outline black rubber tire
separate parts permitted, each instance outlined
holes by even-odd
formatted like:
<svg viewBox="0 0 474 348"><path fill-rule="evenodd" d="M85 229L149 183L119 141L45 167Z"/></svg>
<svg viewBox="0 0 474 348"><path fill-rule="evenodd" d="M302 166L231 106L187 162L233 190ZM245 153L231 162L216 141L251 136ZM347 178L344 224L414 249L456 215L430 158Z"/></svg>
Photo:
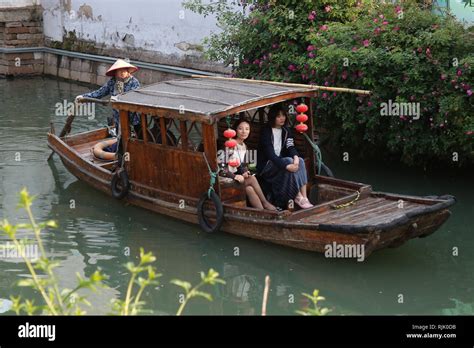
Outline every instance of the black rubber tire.
<svg viewBox="0 0 474 348"><path fill-rule="evenodd" d="M113 176L111 183L111 189L113 197L117 199L122 199L128 194L130 186L128 175L125 169L119 169Z"/></svg>
<svg viewBox="0 0 474 348"><path fill-rule="evenodd" d="M207 192L202 195L198 203L197 208L198 218L199 224L203 231L207 233L214 233L218 232L224 220L224 211L223 206L218 195L212 190L210 194L210 199L215 207L216 215L216 221L214 225L211 225L204 215L204 205L209 199L208 193Z"/></svg>

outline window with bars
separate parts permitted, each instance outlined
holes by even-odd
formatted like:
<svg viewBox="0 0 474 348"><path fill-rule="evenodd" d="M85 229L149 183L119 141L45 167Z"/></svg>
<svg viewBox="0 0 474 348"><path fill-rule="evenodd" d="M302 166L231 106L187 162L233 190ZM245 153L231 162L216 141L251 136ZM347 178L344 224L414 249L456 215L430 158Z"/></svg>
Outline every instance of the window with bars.
<svg viewBox="0 0 474 348"><path fill-rule="evenodd" d="M147 115L144 117L146 124L146 142L157 144L164 146L176 147L188 151L204 152L202 132L202 126L200 122L180 121L176 119L156 116ZM135 132L134 138L135 138L139 141L145 141L143 134L143 127L139 126ZM163 136L162 133L162 129L165 130Z"/></svg>

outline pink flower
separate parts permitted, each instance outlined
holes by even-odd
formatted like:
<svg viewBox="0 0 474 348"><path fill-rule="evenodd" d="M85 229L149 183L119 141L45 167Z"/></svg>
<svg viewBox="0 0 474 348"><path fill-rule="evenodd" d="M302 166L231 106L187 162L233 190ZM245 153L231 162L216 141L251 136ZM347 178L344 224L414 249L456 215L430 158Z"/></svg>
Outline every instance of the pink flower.
<svg viewBox="0 0 474 348"><path fill-rule="evenodd" d="M472 96L473 93L471 89L467 90L466 92L468 96Z"/></svg>
<svg viewBox="0 0 474 348"><path fill-rule="evenodd" d="M329 30L328 29L328 26L326 25L322 25L320 28L320 30L325 31Z"/></svg>
<svg viewBox="0 0 474 348"><path fill-rule="evenodd" d="M378 23L378 19L376 18L374 19L373 20L374 23Z"/></svg>
<svg viewBox="0 0 474 348"><path fill-rule="evenodd" d="M325 12L328 13L332 10L332 6L328 5L326 6L325 7Z"/></svg>
<svg viewBox="0 0 474 348"><path fill-rule="evenodd" d="M401 12L403 12L403 10L398 4L395 8L395 13L398 14Z"/></svg>
<svg viewBox="0 0 474 348"><path fill-rule="evenodd" d="M315 17L313 14L309 14L308 16L308 20L313 21L314 21Z"/></svg>
<svg viewBox="0 0 474 348"><path fill-rule="evenodd" d="M244 59L243 63L246 65L249 64L249 60L248 59Z"/></svg>
<svg viewBox="0 0 474 348"><path fill-rule="evenodd" d="M374 32L375 34L379 34L381 30L378 26L377 28L375 28Z"/></svg>
<svg viewBox="0 0 474 348"><path fill-rule="evenodd" d="M401 29L397 26L396 25L393 29L393 31L397 31Z"/></svg>
<svg viewBox="0 0 474 348"><path fill-rule="evenodd" d="M275 49L279 48L279 44L275 43L272 45L273 50L274 49Z"/></svg>
<svg viewBox="0 0 474 348"><path fill-rule="evenodd" d="M461 76L462 74L462 72L459 68L457 71L457 76Z"/></svg>
<svg viewBox="0 0 474 348"><path fill-rule="evenodd" d="M296 66L292 64L291 63L288 67L288 70L293 71L297 70Z"/></svg>
<svg viewBox="0 0 474 348"><path fill-rule="evenodd" d="M364 42L363 43L364 47L368 47L370 43L370 40L366 39L362 41Z"/></svg>
<svg viewBox="0 0 474 348"><path fill-rule="evenodd" d="M381 15L380 13L379 18L384 19L384 15L382 13Z"/></svg>
<svg viewBox="0 0 474 348"><path fill-rule="evenodd" d="M441 74L440 79L442 80L446 80L447 76L446 74Z"/></svg>
<svg viewBox="0 0 474 348"><path fill-rule="evenodd" d="M384 20L382 24L384 25L388 25L389 23L389 22L385 20L385 22Z"/></svg>
<svg viewBox="0 0 474 348"><path fill-rule="evenodd" d="M465 133L466 135L470 135L474 134L474 131L473 131L469 130L471 131L466 131Z"/></svg>
<svg viewBox="0 0 474 348"><path fill-rule="evenodd" d="M316 48L312 45L308 45L310 46L307 46L307 51L309 51L309 52L314 50Z"/></svg>
<svg viewBox="0 0 474 348"><path fill-rule="evenodd" d="M323 93L322 96L323 99L326 99L328 95L326 94L328 93Z"/></svg>
<svg viewBox="0 0 474 348"><path fill-rule="evenodd" d="M260 64L260 60L259 59L255 59L253 63L253 64L257 65Z"/></svg>
<svg viewBox="0 0 474 348"><path fill-rule="evenodd" d="M374 104L370 101L369 100L367 104L369 108L370 107Z"/></svg>
<svg viewBox="0 0 474 348"><path fill-rule="evenodd" d="M327 81L325 81L324 85L327 86L329 85L329 82Z"/></svg>
<svg viewBox="0 0 474 348"><path fill-rule="evenodd" d="M359 49L357 47L353 47L352 50L354 52L355 52Z"/></svg>
<svg viewBox="0 0 474 348"><path fill-rule="evenodd" d="M431 52L429 48L427 48L426 51L426 55L430 57L431 56Z"/></svg>
<svg viewBox="0 0 474 348"><path fill-rule="evenodd" d="M313 52L309 52L308 57L310 58L314 58L315 56L315 54Z"/></svg>
<svg viewBox="0 0 474 348"><path fill-rule="evenodd" d="M342 75L341 76L343 80L346 80L348 76L346 71L343 71Z"/></svg>

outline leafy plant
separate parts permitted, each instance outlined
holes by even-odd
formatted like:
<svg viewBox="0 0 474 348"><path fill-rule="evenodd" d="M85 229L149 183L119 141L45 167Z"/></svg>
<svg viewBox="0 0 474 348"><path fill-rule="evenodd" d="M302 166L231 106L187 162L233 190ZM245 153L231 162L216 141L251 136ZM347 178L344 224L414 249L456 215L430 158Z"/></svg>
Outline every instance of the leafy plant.
<svg viewBox="0 0 474 348"><path fill-rule="evenodd" d="M418 1L408 0L399 3L368 1L308 0L255 1L245 7L244 14L234 9L233 17L231 2L219 1L220 6L208 7L198 0L184 2L199 13L212 13L229 26L222 25L222 32L211 36L207 41L207 55L216 61L232 62L234 76L258 79L363 89L373 91L371 96L356 96L352 94L322 92L317 95L315 113L317 130L325 130L335 151L344 148L358 157L391 157L409 165L445 164L466 165L474 163L474 110L473 103L474 59L472 55L474 44L473 27L467 28L448 13L441 15L434 13ZM390 101L398 103L418 103L420 107L419 119L403 114L386 117L381 116L381 105Z"/></svg>
<svg viewBox="0 0 474 348"><path fill-rule="evenodd" d="M178 310L177 315L181 315L185 307L189 301L193 298L198 297L202 297L209 301L212 301L212 296L208 293L201 291L200 288L207 285L225 284L225 281L219 278L219 273L210 268L207 274L201 271L201 282L194 287L188 282L175 279L171 280L171 283L180 287L185 291L185 296Z"/></svg>
<svg viewBox="0 0 474 348"><path fill-rule="evenodd" d="M99 270L94 271L90 277L83 277L77 272L77 285L72 289L65 288L61 289L54 270L60 265L59 261L49 259L46 253L40 233L47 228L56 228L57 224L52 220L40 223L36 222L31 210L31 206L36 197L29 194L26 188L22 188L20 195L18 207L26 210L30 223L13 225L6 220L0 221L0 231L4 233L13 241L13 245L21 256L31 276L29 279L23 279L18 282L18 286L29 287L38 292L43 300L44 304L36 304L34 300L24 299L20 297L11 296L12 310L17 314L25 313L29 315L39 314L52 315L82 315L87 314L83 307L91 305L85 296L79 294L79 290L86 289L96 291L98 287L108 288L103 282L109 278ZM158 278L162 276L156 272L156 268L151 265L157 260L151 252L147 253L141 247L139 255L140 259L137 265L132 262L127 263L125 267L131 274L124 300L116 299L112 301L113 314L126 315L136 315L145 312L144 308L145 302L141 299L146 288L152 285L158 285ZM212 301L211 295L198 290L205 285L226 284L223 280L218 278L219 274L211 268L207 274L201 273L202 282L192 289L190 283L178 280L173 280L173 284L180 284L186 288L186 301L179 306L178 314L181 314L188 301L198 295ZM40 254L35 262L26 252L26 246L32 244L32 240L18 238L17 231L28 230L33 231L35 237L34 241L39 245Z"/></svg>
<svg viewBox="0 0 474 348"><path fill-rule="evenodd" d="M307 316L323 316L330 312L331 311L327 308L322 308L317 304L321 301L325 300L325 297L319 296L319 290L314 290L312 294L303 293L302 295L309 299L312 303L314 307L315 308L308 307L301 310L296 311L296 313Z"/></svg>

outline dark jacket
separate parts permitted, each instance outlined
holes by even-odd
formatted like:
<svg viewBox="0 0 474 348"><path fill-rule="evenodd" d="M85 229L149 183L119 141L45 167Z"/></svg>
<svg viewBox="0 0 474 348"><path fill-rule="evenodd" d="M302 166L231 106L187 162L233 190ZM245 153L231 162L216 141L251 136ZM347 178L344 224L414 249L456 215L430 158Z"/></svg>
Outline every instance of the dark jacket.
<svg viewBox="0 0 474 348"><path fill-rule="evenodd" d="M287 157L292 158L299 155L294 145L294 138L291 129L286 126L282 127L282 143L280 156L276 156L273 145L274 141L273 136L272 127L268 125L262 129L257 156L257 172L261 173L268 161L272 161L274 165L281 169L285 169L287 164L281 159Z"/></svg>
<svg viewBox="0 0 474 348"><path fill-rule="evenodd" d="M108 82L97 90L84 94L83 97L99 99L109 95L113 96L117 96L119 92L115 90L116 78L112 77ZM134 77L132 75L124 85L124 93L132 90L139 89L140 85L139 81ZM140 118L138 114L129 112L129 116L130 120L133 125L138 125L140 122ZM113 116L117 127L119 123L119 113L117 109L113 109Z"/></svg>

